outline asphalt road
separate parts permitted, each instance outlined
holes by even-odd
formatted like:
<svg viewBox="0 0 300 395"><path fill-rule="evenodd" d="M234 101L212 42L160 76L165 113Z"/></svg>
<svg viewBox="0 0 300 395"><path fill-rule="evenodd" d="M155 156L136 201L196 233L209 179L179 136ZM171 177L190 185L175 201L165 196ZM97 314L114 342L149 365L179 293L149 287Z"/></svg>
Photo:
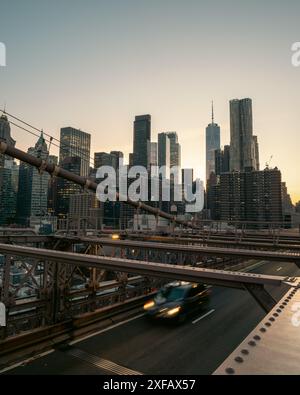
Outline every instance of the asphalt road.
<svg viewBox="0 0 300 395"><path fill-rule="evenodd" d="M4 373L9 374L76 374L127 374L131 373L154 374L211 374L254 328L265 316L264 312L246 291L213 287L209 308L186 321L183 325L175 327L159 323L150 322L143 316L134 317L126 322L114 325L98 334L71 345L62 350L56 350L37 359L26 362ZM253 265L249 271L266 274L277 274L281 276L300 276L300 270L293 264L263 262L258 265ZM282 296L285 290L274 287L268 291L278 300Z"/></svg>

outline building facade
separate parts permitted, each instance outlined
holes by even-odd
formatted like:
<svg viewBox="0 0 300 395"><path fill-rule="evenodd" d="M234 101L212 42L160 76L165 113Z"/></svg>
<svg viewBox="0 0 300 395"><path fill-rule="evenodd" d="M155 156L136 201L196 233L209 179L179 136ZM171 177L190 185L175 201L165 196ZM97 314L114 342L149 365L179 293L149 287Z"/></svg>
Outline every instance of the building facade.
<svg viewBox="0 0 300 395"><path fill-rule="evenodd" d="M8 225L16 223L17 197L18 189L19 167L15 161L11 159L9 160L6 159L4 162L4 166L0 168L0 186L1 184L0 192L0 226Z"/></svg>
<svg viewBox="0 0 300 395"><path fill-rule="evenodd" d="M94 165L96 172L99 167L106 166L112 166L116 171L119 167L120 160L122 161L124 157L124 156L123 152L119 151L111 151L110 153L102 152L98 152L94 153Z"/></svg>
<svg viewBox="0 0 300 395"><path fill-rule="evenodd" d="M214 115L213 106L212 109L212 122L207 126L206 131L206 180L208 180L210 176L211 173L215 173L215 154L216 150L220 150L220 129L219 125L214 122Z"/></svg>
<svg viewBox="0 0 300 395"><path fill-rule="evenodd" d="M230 147L229 145L225 145L223 150L221 149L215 151L215 175L219 175L230 171Z"/></svg>
<svg viewBox="0 0 300 395"><path fill-rule="evenodd" d="M151 167L154 166L158 166L158 143L154 142L149 142L148 145L148 170L151 170Z"/></svg>
<svg viewBox="0 0 300 395"><path fill-rule="evenodd" d="M252 102L250 98L240 99L235 99L230 101L230 171L238 171L259 170L258 142L256 136L253 136L253 125Z"/></svg>
<svg viewBox="0 0 300 395"><path fill-rule="evenodd" d="M262 171L236 172L224 173L220 175L219 195L220 207L220 219L227 222L234 221L267 222L272 222L281 223L283 219L282 188L281 173L276 167L275 169L266 169Z"/></svg>
<svg viewBox="0 0 300 395"><path fill-rule="evenodd" d="M169 168L170 168L171 161L171 157L170 140L167 134L168 133L159 133L158 136L158 166L160 167L165 166Z"/></svg>
<svg viewBox="0 0 300 395"><path fill-rule="evenodd" d="M27 225L30 223L31 217L37 217L41 218L47 216L48 200L48 192L50 176L47 172L39 172L39 170L25 163L21 162L20 166L19 177L17 207L17 215L19 224ZM28 148L28 153L44 160L48 160L48 150L44 137L42 132L41 135L34 147Z"/></svg>
<svg viewBox="0 0 300 395"><path fill-rule="evenodd" d="M65 218L69 212L70 198L71 195L81 193L81 186L74 183L68 180L61 178L56 178L56 184L55 215L61 218ZM60 163L60 167L75 174L80 175L82 168L82 158L77 156L73 157L67 157Z"/></svg>
<svg viewBox="0 0 300 395"><path fill-rule="evenodd" d="M136 166L142 166L148 169L148 151L149 143L151 140L151 115L147 115L135 116L134 127L133 152L133 164Z"/></svg>
<svg viewBox="0 0 300 395"><path fill-rule="evenodd" d="M80 170L78 175L87 177L89 175L90 167L90 155L91 135L80 130L70 127L61 128L60 135L60 145L59 160L60 166L66 158L73 157L77 157L81 158L81 165Z"/></svg>
<svg viewBox="0 0 300 395"><path fill-rule="evenodd" d="M170 167L181 167L181 147L178 140L178 136L176 132L168 132L166 133L170 141Z"/></svg>

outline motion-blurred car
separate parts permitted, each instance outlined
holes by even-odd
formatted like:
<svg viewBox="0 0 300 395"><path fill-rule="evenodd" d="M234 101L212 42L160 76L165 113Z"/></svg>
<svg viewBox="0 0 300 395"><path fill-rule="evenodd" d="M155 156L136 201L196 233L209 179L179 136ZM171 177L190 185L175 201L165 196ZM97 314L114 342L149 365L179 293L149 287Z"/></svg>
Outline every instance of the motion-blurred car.
<svg viewBox="0 0 300 395"><path fill-rule="evenodd" d="M181 323L184 322L187 316L201 309L206 307L209 301L210 291L206 285L186 282L173 282L165 286L157 293L153 299L147 302L144 306L144 310L149 318L164 319L169 321Z"/></svg>

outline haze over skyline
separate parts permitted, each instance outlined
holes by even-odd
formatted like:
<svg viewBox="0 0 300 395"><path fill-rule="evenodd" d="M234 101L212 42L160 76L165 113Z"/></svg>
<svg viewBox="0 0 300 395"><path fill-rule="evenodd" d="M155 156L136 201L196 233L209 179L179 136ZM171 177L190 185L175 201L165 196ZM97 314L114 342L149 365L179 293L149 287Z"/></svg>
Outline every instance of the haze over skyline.
<svg viewBox="0 0 300 395"><path fill-rule="evenodd" d="M205 2L198 0L152 0L70 1L1 0L0 40L7 46L7 67L0 69L0 109L6 103L7 111L17 115L58 138L61 127L72 126L92 134L92 151L122 150L127 157L133 146L133 123L135 115L152 114L152 140L157 142L157 133L167 131L177 131L182 148L182 167L193 167L197 176L205 180L205 128L211 120L211 100L214 100L215 120L221 127L221 145L230 143L229 114L229 99L249 97L253 100L254 133L259 138L261 169L273 154L271 166L277 166L282 173L294 202L300 199L300 187L297 172L300 168L299 148L300 144L299 108L300 98L300 69L291 65L291 44L300 40L299 28L300 2L293 0L282 3L277 0L248 2L244 4L234 0ZM35 138L12 127L12 135L17 141L17 147L25 149L35 144ZM58 154L57 150L51 149L51 154Z"/></svg>

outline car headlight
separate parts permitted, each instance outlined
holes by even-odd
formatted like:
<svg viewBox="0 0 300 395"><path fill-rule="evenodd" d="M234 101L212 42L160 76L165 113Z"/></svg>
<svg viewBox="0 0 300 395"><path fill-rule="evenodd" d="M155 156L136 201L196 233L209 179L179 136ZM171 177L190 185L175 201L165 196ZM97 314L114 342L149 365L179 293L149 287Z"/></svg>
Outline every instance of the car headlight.
<svg viewBox="0 0 300 395"><path fill-rule="evenodd" d="M114 240L119 240L120 238L119 234L112 234L111 238Z"/></svg>
<svg viewBox="0 0 300 395"><path fill-rule="evenodd" d="M155 305L154 301L151 301L149 302L144 305L144 309L146 310L149 309Z"/></svg>
<svg viewBox="0 0 300 395"><path fill-rule="evenodd" d="M170 309L167 313L168 316L172 316L178 314L180 312L181 308L182 307L178 306L177 307Z"/></svg>

